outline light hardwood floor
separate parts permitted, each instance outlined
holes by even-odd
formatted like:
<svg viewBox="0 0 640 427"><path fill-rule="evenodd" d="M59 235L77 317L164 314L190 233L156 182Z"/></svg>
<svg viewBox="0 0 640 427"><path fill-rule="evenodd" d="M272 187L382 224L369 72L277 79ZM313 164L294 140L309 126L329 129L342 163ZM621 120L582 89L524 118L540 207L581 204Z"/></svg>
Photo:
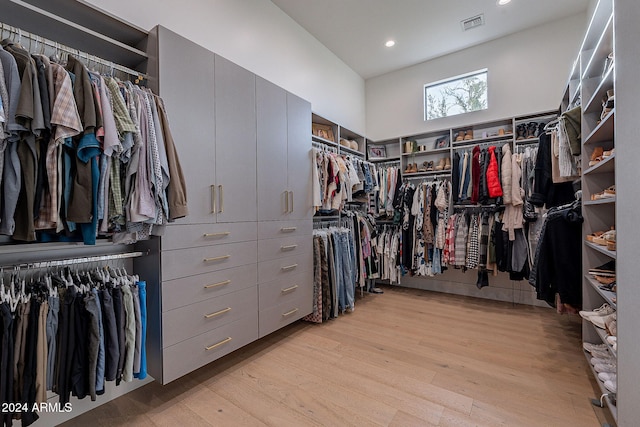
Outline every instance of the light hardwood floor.
<svg viewBox="0 0 640 427"><path fill-rule="evenodd" d="M321 325L299 322L166 386L152 383L67 422L63 426L302 426L311 425L336 426L599 426L598 419L588 399L596 395L586 360L581 351L579 318L557 315L554 310L385 286L383 295L367 295L356 302L356 311Z"/></svg>

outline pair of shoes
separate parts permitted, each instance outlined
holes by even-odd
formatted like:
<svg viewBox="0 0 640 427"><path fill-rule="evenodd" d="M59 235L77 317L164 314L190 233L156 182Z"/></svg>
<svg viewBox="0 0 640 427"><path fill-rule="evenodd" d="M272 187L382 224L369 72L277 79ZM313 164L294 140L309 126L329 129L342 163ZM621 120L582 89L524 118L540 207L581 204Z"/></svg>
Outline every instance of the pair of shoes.
<svg viewBox="0 0 640 427"><path fill-rule="evenodd" d="M611 198L615 197L616 195L615 185L612 185L601 192L597 193L591 195L591 199L592 201L604 199Z"/></svg>
<svg viewBox="0 0 640 427"><path fill-rule="evenodd" d="M589 163L589 166L593 166L600 162L603 158L604 148L599 146L600 147L595 147L591 155Z"/></svg>
<svg viewBox="0 0 640 427"><path fill-rule="evenodd" d="M616 321L617 315L614 311L613 313L606 315L595 315L586 317L586 320L589 320L592 324L601 329L608 330L608 325L611 325L615 332L617 331L616 326L618 326L613 324ZM610 335L615 335L617 334L609 332Z"/></svg>
<svg viewBox="0 0 640 427"><path fill-rule="evenodd" d="M426 161L424 162L423 163L424 171L434 171L434 161Z"/></svg>
<svg viewBox="0 0 640 427"><path fill-rule="evenodd" d="M405 174L414 173L418 172L418 168L416 163L409 163L407 166L407 167L404 172Z"/></svg>
<svg viewBox="0 0 640 427"><path fill-rule="evenodd" d="M591 320L591 317L602 317L610 315L615 313L615 309L608 304L609 303L605 303L592 311L579 311L579 315L583 318L587 320ZM604 326L601 328L604 329Z"/></svg>
<svg viewBox="0 0 640 427"><path fill-rule="evenodd" d="M591 353L594 351L605 351L608 349L607 345L603 343L599 344L595 344L587 342L583 342L583 349L588 352Z"/></svg>
<svg viewBox="0 0 640 427"><path fill-rule="evenodd" d="M597 274L603 276L611 276L615 277L616 268L616 264L615 260L611 260L604 264L594 268L589 269L589 274Z"/></svg>
<svg viewBox="0 0 640 427"><path fill-rule="evenodd" d="M602 108L603 106L602 112L600 118L600 120L604 120L605 117L611 112L614 107L614 89L610 89L603 98L602 103Z"/></svg>
<svg viewBox="0 0 640 427"><path fill-rule="evenodd" d="M595 371L599 373L616 373L617 369L617 364L614 359L614 361L612 362L597 364L593 366Z"/></svg>
<svg viewBox="0 0 640 427"><path fill-rule="evenodd" d="M617 317L614 312L614 314L613 315L607 316L604 318L605 324L605 329L610 336L617 336Z"/></svg>
<svg viewBox="0 0 640 427"><path fill-rule="evenodd" d="M592 243L596 244L600 246L606 246L608 250L615 250L616 246L616 230L612 228L612 229L605 232L596 232L592 234Z"/></svg>
<svg viewBox="0 0 640 427"><path fill-rule="evenodd" d="M449 157L443 157L445 158L441 158L437 165L434 168L436 171L447 170L451 169L451 161Z"/></svg>

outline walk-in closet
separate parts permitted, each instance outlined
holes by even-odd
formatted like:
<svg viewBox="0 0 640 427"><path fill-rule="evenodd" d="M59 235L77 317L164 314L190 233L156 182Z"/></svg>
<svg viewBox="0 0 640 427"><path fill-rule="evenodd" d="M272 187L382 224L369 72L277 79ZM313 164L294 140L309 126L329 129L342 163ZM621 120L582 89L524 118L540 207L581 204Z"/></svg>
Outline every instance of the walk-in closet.
<svg viewBox="0 0 640 427"><path fill-rule="evenodd" d="M2 426L268 426L636 426L640 420L639 317L633 307L640 304L631 257L639 253L636 192L640 155L635 127L639 5L619 0L463 0L459 2L284 0L155 2L151 0L0 0L0 419Z"/></svg>

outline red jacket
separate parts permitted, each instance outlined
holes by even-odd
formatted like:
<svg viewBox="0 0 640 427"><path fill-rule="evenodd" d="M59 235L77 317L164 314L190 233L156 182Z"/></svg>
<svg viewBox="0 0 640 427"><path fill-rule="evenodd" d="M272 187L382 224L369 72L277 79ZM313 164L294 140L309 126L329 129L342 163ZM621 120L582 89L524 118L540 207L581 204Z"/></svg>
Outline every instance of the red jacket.
<svg viewBox="0 0 640 427"><path fill-rule="evenodd" d="M496 146L490 146L488 149L490 159L489 164L487 170L487 185L490 198L494 198L502 196L503 194L502 188L500 183L500 179L498 165L495 153Z"/></svg>

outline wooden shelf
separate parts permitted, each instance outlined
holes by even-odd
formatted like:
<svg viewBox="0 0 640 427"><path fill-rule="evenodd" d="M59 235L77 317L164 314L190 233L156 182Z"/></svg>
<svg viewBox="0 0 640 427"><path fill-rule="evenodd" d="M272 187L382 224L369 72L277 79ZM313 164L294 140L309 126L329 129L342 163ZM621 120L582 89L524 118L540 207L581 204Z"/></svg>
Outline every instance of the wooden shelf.
<svg viewBox="0 0 640 427"><path fill-rule="evenodd" d="M584 206L595 206L604 205L615 204L616 202L616 198L615 196L613 197L609 197L597 200L592 200L586 201L584 202Z"/></svg>
<svg viewBox="0 0 640 427"><path fill-rule="evenodd" d="M337 147L339 146L339 144L333 141L317 136L312 134L312 141L314 141L322 143L328 145L328 146Z"/></svg>

